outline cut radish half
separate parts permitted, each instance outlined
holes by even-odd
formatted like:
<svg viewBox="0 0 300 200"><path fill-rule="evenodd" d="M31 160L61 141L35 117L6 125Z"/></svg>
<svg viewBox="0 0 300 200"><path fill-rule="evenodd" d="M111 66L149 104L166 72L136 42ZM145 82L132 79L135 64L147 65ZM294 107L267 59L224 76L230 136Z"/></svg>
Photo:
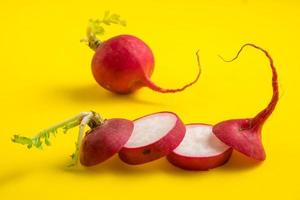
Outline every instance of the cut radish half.
<svg viewBox="0 0 300 200"><path fill-rule="evenodd" d="M105 161L120 151L120 150L130 137L132 133L134 125L132 121L125 119L113 118L115 119L109 119L105 120L102 124L97 126L87 133L82 142L82 146L81 150L80 159L81 164L85 166L93 166Z"/></svg>
<svg viewBox="0 0 300 200"><path fill-rule="evenodd" d="M134 129L132 134L128 141L124 146L119 153L121 160L129 164L141 164L149 162L157 159L167 155L175 149L179 145L183 138L186 130L185 126L180 119L175 113L169 112L160 112L145 116L134 121Z"/></svg>
<svg viewBox="0 0 300 200"><path fill-rule="evenodd" d="M181 168L191 170L206 170L217 167L224 164L230 157L232 152L232 148L223 143L213 134L211 125L201 124L191 124L186 126L186 132L185 136L183 140L180 144L172 153L168 155L167 159L174 165Z"/></svg>

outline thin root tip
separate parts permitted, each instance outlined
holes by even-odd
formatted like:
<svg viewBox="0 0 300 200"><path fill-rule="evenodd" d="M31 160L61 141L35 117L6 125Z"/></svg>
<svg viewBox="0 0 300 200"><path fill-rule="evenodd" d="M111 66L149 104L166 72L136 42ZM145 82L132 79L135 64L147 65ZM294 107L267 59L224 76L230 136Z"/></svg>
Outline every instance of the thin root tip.
<svg viewBox="0 0 300 200"><path fill-rule="evenodd" d="M229 60L225 59L223 56L219 55L218 56L222 61L227 62L231 62L236 58Z"/></svg>
<svg viewBox="0 0 300 200"><path fill-rule="evenodd" d="M263 49L252 43L245 43L245 44L241 46L240 50L237 52L236 56L231 59L227 59L229 60L223 58L221 55L218 55L219 59L220 58L225 62L231 62L237 59L242 51L246 46L250 46L264 51Z"/></svg>

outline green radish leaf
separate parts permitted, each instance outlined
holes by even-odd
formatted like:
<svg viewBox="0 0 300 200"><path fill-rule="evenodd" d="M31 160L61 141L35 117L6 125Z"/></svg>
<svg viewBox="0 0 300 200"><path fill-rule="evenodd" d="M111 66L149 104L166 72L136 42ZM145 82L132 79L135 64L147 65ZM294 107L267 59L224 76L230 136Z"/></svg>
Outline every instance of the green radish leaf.
<svg viewBox="0 0 300 200"><path fill-rule="evenodd" d="M58 129L62 129L65 134L69 129L70 129L79 125L82 119L85 114L81 114L74 117L56 125L50 127L44 130L43 130L36 135L31 138L26 137L18 135L14 135L11 142L18 143L23 145L27 145L28 148L32 148L33 146L37 148L42 149L43 148L43 144L50 146L51 145L50 138L51 135L55 136L55 135L58 131Z"/></svg>
<svg viewBox="0 0 300 200"><path fill-rule="evenodd" d="M31 148L32 144L32 139L31 139L27 137L16 135L14 135L12 139L12 142L21 144L26 145L27 145L28 148Z"/></svg>
<svg viewBox="0 0 300 200"><path fill-rule="evenodd" d="M120 20L120 15L114 14L110 14L110 12L108 11L106 11L102 19L95 19L97 20L90 19L89 22L86 33L86 37L80 40L82 42L86 43L91 49L96 50L98 46L99 46L101 42L97 37L97 36L102 35L105 33L104 25L108 26L112 24L120 25L122 26L126 26L126 21L121 19Z"/></svg>
<svg viewBox="0 0 300 200"><path fill-rule="evenodd" d="M48 138L45 138L45 144L48 146L52 145L51 144Z"/></svg>
<svg viewBox="0 0 300 200"><path fill-rule="evenodd" d="M43 149L43 145L51 146L49 145L51 145L50 138L51 140L51 135L55 136L55 135L58 131L58 130L62 129L65 134L69 129L79 126L79 130L77 142L75 144L75 151L71 156L72 160L72 164L69 166L75 166L78 162L79 155L80 151L80 148L85 131L85 127L91 123L98 125L102 124L104 121L99 114L96 113L92 111L90 112L83 112L73 117L55 125L43 130L36 135L30 138L18 135L14 135L12 139L11 138L12 142L24 145L26 145L29 149L33 147L40 149Z"/></svg>

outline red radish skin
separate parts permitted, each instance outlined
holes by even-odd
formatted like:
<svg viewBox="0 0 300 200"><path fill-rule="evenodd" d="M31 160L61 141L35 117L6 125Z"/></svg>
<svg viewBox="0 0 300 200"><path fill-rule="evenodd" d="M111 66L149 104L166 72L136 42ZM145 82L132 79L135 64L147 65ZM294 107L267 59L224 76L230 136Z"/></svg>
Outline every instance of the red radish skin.
<svg viewBox="0 0 300 200"><path fill-rule="evenodd" d="M132 165L143 164L160 158L169 154L179 145L183 138L186 130L185 126L178 116L174 113L168 112L159 112L161 113L156 113L139 118L134 121L134 129L132 135L128 141L124 146L119 153L120 159L126 163Z"/></svg>
<svg viewBox="0 0 300 200"><path fill-rule="evenodd" d="M273 61L269 53L265 50L259 47L254 44L244 44L241 48L237 54L236 57L227 62L230 62L236 59L239 55L242 50L247 46L253 47L263 52L269 60L272 71L272 79L273 95L271 100L267 107L260 112L253 118L241 119L229 120L221 122L217 124L213 127L213 131L216 136L223 142L228 145L232 147L236 150L252 158L260 161L265 160L266 156L263 146L261 136L261 131L264 123L272 113L274 110L278 101L279 95L278 87L277 74Z"/></svg>
<svg viewBox="0 0 300 200"><path fill-rule="evenodd" d="M96 165L106 160L111 157L115 154L118 153L131 136L133 129L133 122L129 120L123 119L109 119L104 121L104 123L98 126L87 133L82 142L82 146L80 156L80 161L82 165L87 166L91 166Z"/></svg>
<svg viewBox="0 0 300 200"><path fill-rule="evenodd" d="M232 148L226 145L219 140L212 132L212 126L205 124L190 124L186 126L186 132L185 136L183 140L179 145L172 153L167 156L168 161L174 165L180 168L188 170L208 170L220 166L224 164L228 161L230 157L232 152Z"/></svg>
<svg viewBox="0 0 300 200"><path fill-rule="evenodd" d="M131 35L119 35L99 44L92 60L92 72L95 79L101 86L108 90L116 93L125 94L130 93L142 87L146 86L155 91L163 93L171 93L183 91L183 90L197 82L200 76L201 70L200 71L199 56L198 59L199 70L195 80L181 88L175 89L164 89L156 85L150 80L154 67L154 57L150 48L140 39Z"/></svg>

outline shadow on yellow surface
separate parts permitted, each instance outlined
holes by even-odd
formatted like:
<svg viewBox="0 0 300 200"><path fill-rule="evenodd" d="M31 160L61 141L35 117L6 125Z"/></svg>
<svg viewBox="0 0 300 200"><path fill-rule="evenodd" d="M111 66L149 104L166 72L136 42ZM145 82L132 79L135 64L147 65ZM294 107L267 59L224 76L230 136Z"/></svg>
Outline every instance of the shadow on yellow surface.
<svg viewBox="0 0 300 200"><path fill-rule="evenodd" d="M156 102L138 98L138 92L137 92L130 94L123 95L117 94L107 91L96 84L85 84L87 85L72 86L60 88L54 88L54 92L57 94L67 98L71 101L74 102L74 101L80 103L89 103L106 102L104 103L119 101L123 103L128 102L142 104L155 105L153 106L158 105L162 106L163 104Z"/></svg>
<svg viewBox="0 0 300 200"><path fill-rule="evenodd" d="M84 167L80 166L76 167L67 167L70 160L65 158L56 160L55 162L46 161L34 163L35 167L34 168L28 163L19 163L16 167L7 169L5 172L0 174L0 187L13 184L23 179L28 176L34 176L41 173L44 174L45 166L55 172L60 171L64 173L81 177L95 177L107 175L114 175L133 178L136 177L142 177L161 174L169 175L175 177L195 177L195 175L205 176L216 171L218 173L224 171L235 173L242 171L252 170L264 163L253 160L237 152L234 152L230 160L225 165L209 171L193 171L183 170L172 165L164 158L142 165L127 165L120 160L117 155L101 164L93 167ZM22 168L17 167L22 165Z"/></svg>
<svg viewBox="0 0 300 200"><path fill-rule="evenodd" d="M107 161L99 165L92 167L79 167L73 168L65 167L61 162L61 166L58 166L58 168L66 172L79 174L83 175L94 174L107 174L130 175L130 176L137 175L141 175L157 173L163 173L178 176L191 176L197 173L205 173L208 171L193 171L183 170L172 165L164 158L142 165L128 165L119 160L118 156L114 156L114 157ZM243 155L237 152L234 152L230 160L226 164L215 169L210 170L224 170L231 171L246 170L250 170L254 168L259 166L262 162L260 162L250 159Z"/></svg>
<svg viewBox="0 0 300 200"><path fill-rule="evenodd" d="M229 161L223 166L219 169L230 171L245 170L246 170L258 167L264 162L258 161L257 161L246 156L236 151L233 151L232 155Z"/></svg>
<svg viewBox="0 0 300 200"><path fill-rule="evenodd" d="M8 184L13 183L18 180L23 178L28 175L28 172L26 170L22 169L14 169L14 170L3 173L0 176L0 187L1 187Z"/></svg>
<svg viewBox="0 0 300 200"><path fill-rule="evenodd" d="M143 165L129 165L122 162L118 157L119 156L114 156L114 157L107 161L99 165L92 167L83 167L69 168L64 166L60 166L59 168L64 171L71 173L82 174L80 175L97 174L113 174L133 176L136 175L142 175L156 173L167 173L177 175L187 175L192 173L182 173L183 170L177 168L169 164L167 160L163 158L153 162L147 163Z"/></svg>

